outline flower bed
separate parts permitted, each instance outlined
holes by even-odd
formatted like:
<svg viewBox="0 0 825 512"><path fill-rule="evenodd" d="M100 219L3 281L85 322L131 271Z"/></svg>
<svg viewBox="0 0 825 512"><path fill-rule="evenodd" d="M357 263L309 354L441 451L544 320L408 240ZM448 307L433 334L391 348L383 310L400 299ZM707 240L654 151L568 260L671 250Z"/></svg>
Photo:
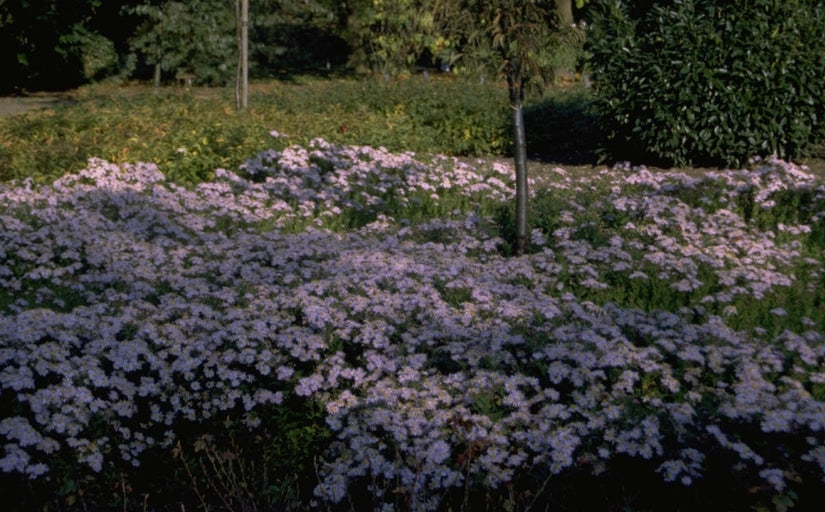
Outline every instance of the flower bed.
<svg viewBox="0 0 825 512"><path fill-rule="evenodd" d="M314 403L328 432L314 448L317 460L314 496L320 505L368 495L371 507L433 510L446 503L466 504L468 489L487 489L525 504L556 476L579 470L598 475L629 459L644 461L652 477L683 486L695 485L721 461L757 496L788 497L800 484L819 485L825 473L825 352L823 300L825 189L801 168L775 160L755 163L752 169L694 176L620 166L586 177L569 177L562 171L533 189L551 191L537 199L538 226L530 255L506 258L492 213L513 197L508 166L467 165L445 157L428 160L366 147L335 146L318 139L311 146L261 153L236 173L218 169L216 180L189 189L170 183L153 164L113 165L99 159L46 187L20 181L0 188L0 398L6 412L0 420L0 470L35 480L48 478L55 459L80 462L79 472L100 472L140 463L149 450L172 450L180 428L231 416L251 435L280 407Z"/></svg>

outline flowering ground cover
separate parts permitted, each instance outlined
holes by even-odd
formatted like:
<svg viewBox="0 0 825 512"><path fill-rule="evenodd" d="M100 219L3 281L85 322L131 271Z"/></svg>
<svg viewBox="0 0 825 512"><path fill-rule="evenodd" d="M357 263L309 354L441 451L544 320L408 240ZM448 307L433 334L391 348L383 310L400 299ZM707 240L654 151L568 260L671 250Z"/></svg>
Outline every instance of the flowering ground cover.
<svg viewBox="0 0 825 512"><path fill-rule="evenodd" d="M58 503L60 507L177 510L185 505L242 510L312 506L334 509L421 510L529 509L561 504L567 508L709 510L744 506L805 509L825 490L825 254L825 186L802 168L778 160L755 161L750 169L691 174L618 165L584 177L557 170L533 185L534 229L529 255L508 256L512 172L509 167L318 141L263 152L234 172L218 169L214 180L187 188L167 180L154 163L118 164L92 159L86 168L45 186L19 180L0 186L0 461L4 487L22 508Z"/></svg>

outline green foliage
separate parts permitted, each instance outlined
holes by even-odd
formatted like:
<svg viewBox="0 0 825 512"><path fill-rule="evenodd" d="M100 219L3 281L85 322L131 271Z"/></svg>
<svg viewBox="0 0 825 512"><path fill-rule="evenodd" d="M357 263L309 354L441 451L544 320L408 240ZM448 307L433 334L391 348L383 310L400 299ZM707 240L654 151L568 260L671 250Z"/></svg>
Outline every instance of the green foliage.
<svg viewBox="0 0 825 512"><path fill-rule="evenodd" d="M539 100L531 102L526 106L524 112L528 150L554 155L589 154L602 143L602 137L597 125L597 116L592 106L593 96L590 90L580 88L554 91L550 91Z"/></svg>
<svg viewBox="0 0 825 512"><path fill-rule="evenodd" d="M199 83L214 84L227 84L233 79L235 71L236 48L234 4L217 0L196 0L189 2L167 1L160 5L144 4L126 10L145 18L144 22L130 42L132 50L142 55L147 63L154 65L160 64L162 70L173 75L177 72L189 72L195 74Z"/></svg>
<svg viewBox="0 0 825 512"><path fill-rule="evenodd" d="M311 499L311 492L316 482L313 459L331 442L330 431L324 422L324 410L317 404L293 397L280 404L260 410L256 430L245 425L242 413L234 410L230 416L201 424L178 425L175 445L167 448L153 447L143 454L140 467L122 461L107 463L99 473L79 465L70 453L62 451L53 456L51 477L24 482L6 473L0 473L0 488L11 510L28 511L122 510L126 511L165 510L174 503L199 504L205 510L239 510L246 511L297 510ZM113 434L101 431L100 435Z"/></svg>
<svg viewBox="0 0 825 512"><path fill-rule="evenodd" d="M434 151L461 156L500 154L508 151L510 145L508 121L504 90L494 84L488 85L449 80L432 80L415 78L387 85L377 81L368 83L367 104L375 111L383 113L386 118L386 126L393 132L400 131L401 140L391 145L401 150ZM412 146L404 147L412 141Z"/></svg>
<svg viewBox="0 0 825 512"><path fill-rule="evenodd" d="M119 58L113 41L96 32L91 31L83 25L78 24L73 27L71 32L60 37L60 52L71 53L79 56L81 61L83 77L88 80L97 79L117 73L119 64Z"/></svg>
<svg viewBox="0 0 825 512"><path fill-rule="evenodd" d="M487 60L492 50L496 69L506 77L510 86L522 89L529 83L540 84L552 76L552 69L548 65L552 60L551 55L569 34L556 23L555 3L543 1L500 0L496 2L468 1L467 6L472 13L475 23L468 31L467 58L474 59L480 54L482 60ZM511 104L515 105L511 97Z"/></svg>
<svg viewBox="0 0 825 512"><path fill-rule="evenodd" d="M188 487L189 492L208 511L213 504L222 503L231 510L258 511L295 509L309 498L309 492L315 483L314 476L313 459L330 440L331 434L323 420L323 408L294 399L261 414L262 424L253 432L240 421L229 417L220 425L215 425L206 433L176 444L172 452L182 471L178 475L181 487Z"/></svg>
<svg viewBox="0 0 825 512"><path fill-rule="evenodd" d="M203 90L126 88L118 89L98 85L81 91L75 102L0 119L0 181L30 177L43 183L84 167L88 159L94 157L116 162L154 161L170 179L183 183L210 180L216 168L236 169L248 158L269 147L295 143L306 144L317 136L336 143L383 146L391 150L470 156L501 154L510 150L505 90L495 84L482 85L419 76L399 82L335 80L315 80L259 85L252 93L248 112L235 113L230 90ZM273 129L290 136L285 139L273 140L269 133Z"/></svg>
<svg viewBox="0 0 825 512"><path fill-rule="evenodd" d="M348 48L338 32L337 9L341 7L333 0L306 0L298 3L288 0L264 0L250 3L250 33L249 37L250 71L253 76L266 76L283 73L285 68L289 70L316 69L323 65L339 65L345 62Z"/></svg>
<svg viewBox="0 0 825 512"><path fill-rule="evenodd" d="M804 0L743 0L722 6L710 0L678 0L655 4L648 10L634 17L622 2L607 0L597 3L588 42L599 113L609 143L607 149L619 158L649 156L669 164L744 165L752 155L776 155L787 160L802 157L811 144L825 139L825 125L821 114L825 109L825 4Z"/></svg>
<svg viewBox="0 0 825 512"><path fill-rule="evenodd" d="M0 149L1 175L4 179L32 177L41 181L48 181L70 171L83 168L88 158L97 157L119 162L132 161L157 162L171 178L181 182L194 182L208 179L217 167L230 167L234 157L239 163L254 145L244 139L247 133L237 132L244 119L220 107L218 102L200 102L189 96L180 97L171 93L145 96L137 100L126 95L82 100L79 105L64 105L52 110L33 112L3 120L2 132L10 147ZM264 141L259 139L257 148L263 149Z"/></svg>
<svg viewBox="0 0 825 512"><path fill-rule="evenodd" d="M218 0L194 0L189 2L170 1L146 3L126 8L125 12L139 16L143 21L130 40L131 49L141 55L143 62L151 66L160 62L164 79L173 78L177 72L194 73L196 83L212 85L228 84L234 80L237 61L236 20L235 3ZM252 74L269 74L285 65L302 66L317 52L331 54L336 40L330 36L335 27L333 12L320 1L290 2L283 0L268 0L260 2L252 2L250 6L250 61Z"/></svg>
<svg viewBox="0 0 825 512"><path fill-rule="evenodd" d="M410 151L472 157L511 154L512 144L505 88L495 83L478 84L433 76L428 79L420 75L400 81L304 80L258 84L253 89L249 112L235 113L230 90L122 88L100 85L83 88L71 102L0 119L0 181L30 177L43 183L84 167L90 157L102 158L114 162L154 161L170 179L184 183L211 179L216 168L236 169L250 156L270 147L295 143L306 144L317 136L336 143L383 146L393 151ZM588 154L598 137L589 108L590 94L584 90L558 90L529 102L525 110L529 149L537 153ZM274 129L290 137L273 140L268 133Z"/></svg>
<svg viewBox="0 0 825 512"><path fill-rule="evenodd" d="M2 78L0 82L0 93L9 93L20 89L41 90L75 86L82 82L85 65L102 57L107 66L109 45L93 26L96 11L102 8L102 2L98 0L31 0L23 2L0 2L0 66Z"/></svg>
<svg viewBox="0 0 825 512"><path fill-rule="evenodd" d="M395 75L408 71L417 65L429 67L449 66L453 72L466 77L489 79L505 72L504 60L519 67L529 65L534 82L541 76L548 77L556 67L574 67L581 52L566 51L574 47L581 49L582 35L575 27L560 27L556 20L556 3L547 1L514 1L482 2L474 0L407 0L394 2L365 0L347 3L341 15L346 21L342 34L350 46L349 64L353 69ZM512 59L518 49L529 59Z"/></svg>
<svg viewBox="0 0 825 512"><path fill-rule="evenodd" d="M458 49L461 25L469 19L458 1L416 0L386 1L360 0L348 3L345 15L346 27L343 33L354 52L350 55L350 65L360 71L370 70L381 73L396 74L410 70L417 64L430 66L448 62Z"/></svg>
<svg viewBox="0 0 825 512"><path fill-rule="evenodd" d="M552 192L541 188L531 199L531 207L530 212L533 228L544 233L552 233L560 226L559 219L560 212L565 205L566 200L554 191ZM502 241L499 250L506 256L514 255L516 242L515 213L509 205L500 204L493 213L493 219L498 230L498 234ZM531 252L540 252L542 247L531 245L526 249Z"/></svg>

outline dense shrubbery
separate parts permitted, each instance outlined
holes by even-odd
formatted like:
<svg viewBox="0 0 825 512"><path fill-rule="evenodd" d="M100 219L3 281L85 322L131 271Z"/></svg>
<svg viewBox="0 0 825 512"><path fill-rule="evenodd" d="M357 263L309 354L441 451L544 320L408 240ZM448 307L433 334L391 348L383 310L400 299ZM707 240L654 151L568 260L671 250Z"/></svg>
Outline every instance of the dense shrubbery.
<svg viewBox="0 0 825 512"><path fill-rule="evenodd" d="M597 118L592 104L593 98L590 90L583 88L574 88L561 93L552 94L528 105L524 111L528 145L528 151L538 155L545 155L560 158L578 158L585 154L588 161L603 143L602 136L597 124Z"/></svg>
<svg viewBox="0 0 825 512"><path fill-rule="evenodd" d="M802 156L811 143L825 139L825 4L815 1L758 0L740 1L722 5L710 0L676 0L660 3L632 17L622 1L606 0L599 3L588 38L592 70L604 132L611 138L609 149L622 158L657 160L680 165L691 163L704 164L741 165L755 155L795 159Z"/></svg>
<svg viewBox="0 0 825 512"><path fill-rule="evenodd" d="M552 193L537 197L532 252L518 259L502 256L506 227L491 221L500 204L512 201L513 172L508 165L464 163L320 141L261 152L236 172L217 170L213 181L186 188L167 180L154 163L118 165L99 160L46 186L17 181L0 187L0 403L8 413L0 421L0 468L6 505L29 499L30 509L192 510L201 502L245 511L297 507L316 499L320 508L397 510L524 510L531 505L588 510L745 510L755 507L819 506L825 472L825 309L825 223L825 188L803 169L773 159L752 169L697 176L622 166L579 177L559 169L537 188Z"/></svg>

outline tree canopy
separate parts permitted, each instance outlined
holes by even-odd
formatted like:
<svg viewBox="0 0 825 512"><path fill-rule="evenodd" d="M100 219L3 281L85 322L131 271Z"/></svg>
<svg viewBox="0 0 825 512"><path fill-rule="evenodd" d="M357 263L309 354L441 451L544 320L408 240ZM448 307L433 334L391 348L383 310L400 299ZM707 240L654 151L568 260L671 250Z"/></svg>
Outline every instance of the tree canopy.
<svg viewBox="0 0 825 512"><path fill-rule="evenodd" d="M235 4L222 0L5 0L0 1L0 65L3 69L0 93L25 90L62 89L105 78L174 80L176 72L193 73L198 84L225 85L234 80L237 57ZM335 68L392 75L408 72L416 67L441 68L468 75L491 75L499 72L498 55L489 41L483 43L485 2L471 0L309 0L298 2L283 0L257 0L250 3L249 26L249 52L250 72L253 77L277 75L293 71L323 70ZM547 8L569 8L582 0L547 0Z"/></svg>
<svg viewBox="0 0 825 512"><path fill-rule="evenodd" d="M128 21L119 17L120 2L96 0L0 0L0 77L0 92L22 87L33 89L61 88L116 72L118 66L119 51L123 50L124 41L117 36L118 29L127 32L132 31Z"/></svg>

